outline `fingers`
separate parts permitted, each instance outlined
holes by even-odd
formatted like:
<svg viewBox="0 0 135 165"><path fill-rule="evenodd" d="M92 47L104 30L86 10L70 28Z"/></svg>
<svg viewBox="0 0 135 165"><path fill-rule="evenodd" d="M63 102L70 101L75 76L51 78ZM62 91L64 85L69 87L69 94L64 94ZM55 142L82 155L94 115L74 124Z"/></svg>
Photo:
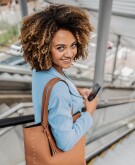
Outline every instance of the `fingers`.
<svg viewBox="0 0 135 165"><path fill-rule="evenodd" d="M98 94L93 100L90 101L97 100L95 101L99 100ZM85 96L83 98L85 101L89 99L87 98L89 97Z"/></svg>

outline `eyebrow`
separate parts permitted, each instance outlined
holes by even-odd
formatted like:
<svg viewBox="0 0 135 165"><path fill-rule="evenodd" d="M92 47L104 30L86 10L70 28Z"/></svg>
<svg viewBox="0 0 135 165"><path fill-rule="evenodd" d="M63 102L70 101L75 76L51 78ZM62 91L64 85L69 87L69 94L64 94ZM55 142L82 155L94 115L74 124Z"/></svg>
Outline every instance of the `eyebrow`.
<svg viewBox="0 0 135 165"><path fill-rule="evenodd" d="M64 44L59 44L55 45L55 47L60 46L67 46ZM76 43L78 42L76 41L74 41L71 45L75 44Z"/></svg>

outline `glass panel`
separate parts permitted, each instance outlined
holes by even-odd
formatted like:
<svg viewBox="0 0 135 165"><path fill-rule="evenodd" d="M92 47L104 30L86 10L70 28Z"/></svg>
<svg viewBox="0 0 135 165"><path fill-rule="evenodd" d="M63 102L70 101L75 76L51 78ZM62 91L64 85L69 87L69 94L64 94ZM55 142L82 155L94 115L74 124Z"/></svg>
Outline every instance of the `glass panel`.
<svg viewBox="0 0 135 165"><path fill-rule="evenodd" d="M24 158L24 153L23 136L23 131L22 126L17 126L13 127L0 129L0 164L3 165L25 165Z"/></svg>

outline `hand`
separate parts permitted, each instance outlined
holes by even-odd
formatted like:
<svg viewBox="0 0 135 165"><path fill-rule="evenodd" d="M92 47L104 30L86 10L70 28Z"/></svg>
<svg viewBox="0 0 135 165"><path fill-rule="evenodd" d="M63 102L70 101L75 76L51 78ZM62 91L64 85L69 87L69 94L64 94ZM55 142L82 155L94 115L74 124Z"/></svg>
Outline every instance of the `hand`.
<svg viewBox="0 0 135 165"><path fill-rule="evenodd" d="M92 115L96 109L97 105L98 97L97 95L92 101L88 101L87 97L85 100L86 111L90 113Z"/></svg>
<svg viewBox="0 0 135 165"><path fill-rule="evenodd" d="M86 88L77 88L77 89L80 94L80 96L81 94L83 98L88 98L89 94L90 94L91 90Z"/></svg>

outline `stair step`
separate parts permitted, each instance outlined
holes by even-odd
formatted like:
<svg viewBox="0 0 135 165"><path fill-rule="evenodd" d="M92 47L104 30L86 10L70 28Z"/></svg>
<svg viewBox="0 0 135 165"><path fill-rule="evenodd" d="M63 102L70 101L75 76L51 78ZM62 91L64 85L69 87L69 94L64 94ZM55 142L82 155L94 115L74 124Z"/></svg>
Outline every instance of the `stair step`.
<svg viewBox="0 0 135 165"><path fill-rule="evenodd" d="M126 165L135 165L135 155L134 157L135 149L135 132L132 133L126 138L122 141L121 141L112 148L114 149L108 149L102 157L98 157L93 161L92 165L121 165L119 164Z"/></svg>
<svg viewBox="0 0 135 165"><path fill-rule="evenodd" d="M108 150L108 151L104 156L102 159L104 159L105 162L108 161L112 162L113 160L114 165L118 165L122 164L123 165L127 165L127 163L123 162L123 160L116 154L110 150ZM106 163L106 165L107 165L107 164Z"/></svg>
<svg viewBox="0 0 135 165"><path fill-rule="evenodd" d="M100 158L98 156L92 164L93 165L106 165L108 164L104 164L106 163ZM88 163L88 165L89 165L89 164Z"/></svg>
<svg viewBox="0 0 135 165"><path fill-rule="evenodd" d="M131 157L133 156L129 153L131 152L129 151L121 145L119 144L111 151L113 152L120 157L123 161L123 162L127 162L127 164L134 165L135 164L134 161L134 157Z"/></svg>
<svg viewBox="0 0 135 165"><path fill-rule="evenodd" d="M0 115L5 112L9 110L11 108L9 106L4 103L0 105Z"/></svg>
<svg viewBox="0 0 135 165"><path fill-rule="evenodd" d="M11 80L12 77L13 76L8 73L2 73L1 75L0 73L0 78L6 78L4 79L10 78Z"/></svg>
<svg viewBox="0 0 135 165"><path fill-rule="evenodd" d="M13 78L14 78L18 80L24 80L24 78L19 74L13 74Z"/></svg>

